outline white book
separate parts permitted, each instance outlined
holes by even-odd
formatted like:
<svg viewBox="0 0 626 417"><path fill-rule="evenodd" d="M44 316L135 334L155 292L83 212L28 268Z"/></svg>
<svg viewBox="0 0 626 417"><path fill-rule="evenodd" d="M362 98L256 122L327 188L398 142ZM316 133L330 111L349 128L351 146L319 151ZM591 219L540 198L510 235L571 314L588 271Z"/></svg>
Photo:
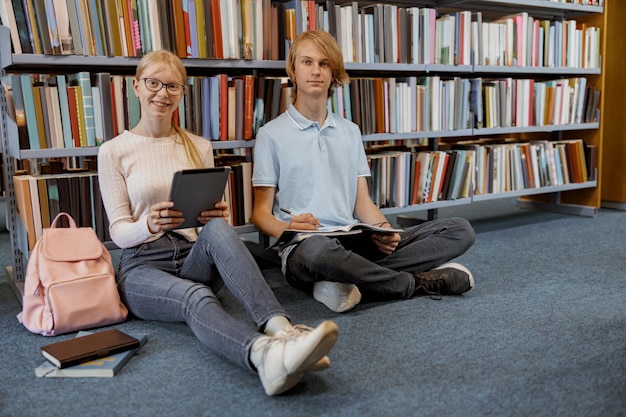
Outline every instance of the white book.
<svg viewBox="0 0 626 417"><path fill-rule="evenodd" d="M579 77L579 89L580 93L578 96L578 100L576 106L576 110L575 123L582 123L583 119L583 114L584 104L586 93L586 82L588 80L584 77Z"/></svg>
<svg viewBox="0 0 626 417"><path fill-rule="evenodd" d="M15 18L14 11L11 0L0 0L0 19L3 25L8 27L10 31L10 36L13 47L14 54L22 54L22 50L17 27L17 23Z"/></svg>
<svg viewBox="0 0 626 417"><path fill-rule="evenodd" d="M55 148L64 148L65 146L63 129L58 87L56 86L49 86L51 110L50 118L51 124L51 131L54 132L52 136L55 140Z"/></svg>
<svg viewBox="0 0 626 417"><path fill-rule="evenodd" d="M148 15L150 22L150 31L149 35L153 46L153 50L159 50L163 49L161 38L161 30L159 22L159 17L158 13L157 0L147 0L148 10ZM125 42L125 37L121 35L122 42Z"/></svg>
<svg viewBox="0 0 626 417"><path fill-rule="evenodd" d="M255 59L260 60L264 59L264 32L262 2L261 0L252 0L252 2L254 13L254 39L255 55Z"/></svg>
<svg viewBox="0 0 626 417"><path fill-rule="evenodd" d="M408 19L411 26L411 30L409 36L409 42L411 53L411 58L408 63L415 64L419 64L420 42L420 16L418 7L407 7Z"/></svg>
<svg viewBox="0 0 626 417"><path fill-rule="evenodd" d="M67 5L67 0L53 0L53 6L56 19L57 28L61 51L62 54L72 54L74 53L73 49L72 36L70 29L69 15Z"/></svg>
<svg viewBox="0 0 626 417"><path fill-rule="evenodd" d="M92 86L93 107L94 111L95 134L95 138L96 144L100 144L104 141L103 137L103 110L101 104L102 104L100 94L100 87Z"/></svg>
<svg viewBox="0 0 626 417"><path fill-rule="evenodd" d="M342 28L347 30L341 31L341 44L339 45L342 51L344 62L353 62L352 51L352 35L351 31L346 29L353 27L351 20L352 16L351 11L351 5L341 6L341 14Z"/></svg>

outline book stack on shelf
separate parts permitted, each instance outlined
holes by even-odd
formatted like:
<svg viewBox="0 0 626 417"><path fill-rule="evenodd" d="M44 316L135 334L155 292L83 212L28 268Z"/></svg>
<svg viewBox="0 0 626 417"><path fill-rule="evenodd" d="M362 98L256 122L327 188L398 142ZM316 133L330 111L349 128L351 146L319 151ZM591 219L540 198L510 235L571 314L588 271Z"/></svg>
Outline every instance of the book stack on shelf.
<svg viewBox="0 0 626 417"><path fill-rule="evenodd" d="M96 156L99 144L135 124L140 114L130 87L131 76L140 57L153 49L168 49L183 58L190 76L187 91L173 122L214 142L217 164L232 165L230 194L234 226L249 223L253 195L249 181L254 138L259 128L286 109L292 87L285 76L284 59L295 36L305 30L322 29L334 35L340 45L351 80L330 97L327 108L360 126L366 148L378 150L369 154L372 171L372 198L387 213L414 212L510 195L544 201L542 194L559 195L553 209L568 205L582 207L575 213L594 216L600 202L597 188L601 166L605 85L603 71L608 9L620 5L615 1L486 0L433 0L426 6L404 2L365 2L244 0L237 2L197 0L174 4L145 0L131 1L128 8L113 0L80 0L58 3L39 12L27 2L0 2L1 59L5 125L2 136L9 179L16 160ZM85 112L90 98L94 117Z"/></svg>

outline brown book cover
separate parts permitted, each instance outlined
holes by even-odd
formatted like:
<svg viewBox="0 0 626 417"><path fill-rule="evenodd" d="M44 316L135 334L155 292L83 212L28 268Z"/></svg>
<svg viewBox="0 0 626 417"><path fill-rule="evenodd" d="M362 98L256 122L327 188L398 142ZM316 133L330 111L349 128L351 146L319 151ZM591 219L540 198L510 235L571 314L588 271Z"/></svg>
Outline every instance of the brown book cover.
<svg viewBox="0 0 626 417"><path fill-rule="evenodd" d="M244 79L238 78L234 80L235 86L235 139L239 140L243 139L244 135L245 102L245 84Z"/></svg>
<svg viewBox="0 0 626 417"><path fill-rule="evenodd" d="M254 59L255 42L254 37L254 13L252 0L242 0L240 4L241 16L241 40L242 58L245 60L250 60Z"/></svg>
<svg viewBox="0 0 626 417"><path fill-rule="evenodd" d="M227 139L230 140L241 139L236 137L237 100L236 81L234 79L229 81L228 90L227 94L228 94L227 121L228 128L227 135Z"/></svg>
<svg viewBox="0 0 626 417"><path fill-rule="evenodd" d="M219 121L220 133L219 140L228 140L228 106L229 102L228 91L229 87L228 82L228 75L224 74L218 74L217 76L219 80L219 107L220 109L219 114L220 114Z"/></svg>
<svg viewBox="0 0 626 417"><path fill-rule="evenodd" d="M133 349L138 348L140 344L139 340L123 332L116 329L111 329L85 336L62 341L46 345L41 348L42 355L56 366L60 368L64 368L111 355Z"/></svg>
<svg viewBox="0 0 626 417"><path fill-rule="evenodd" d="M39 200L40 210L41 216L42 228L49 228L51 223L49 207L48 198L48 194L46 180L47 179L39 177L37 179L37 183L39 196Z"/></svg>
<svg viewBox="0 0 626 417"><path fill-rule="evenodd" d="M68 100L68 104L70 120L71 132L74 147L80 147L80 130L78 118L77 100L76 95L76 89L79 87L73 86L67 86Z"/></svg>
<svg viewBox="0 0 626 417"><path fill-rule="evenodd" d="M186 58L187 54L186 49L186 35L184 19L184 15L182 6L182 2L174 1L172 3L173 21L175 33L175 48L173 52L177 54L181 58Z"/></svg>
<svg viewBox="0 0 626 417"><path fill-rule="evenodd" d="M224 59L222 27L221 22L220 0L211 0L211 13L212 25L211 23L212 30L213 48L214 54L214 58L219 59Z"/></svg>
<svg viewBox="0 0 626 417"><path fill-rule="evenodd" d="M31 175L22 175L18 176L14 176L13 180L15 197L18 213L24 223L27 235L28 244L29 250L32 250L36 242L36 238L34 221L32 207L33 207L31 197L29 179Z"/></svg>
<svg viewBox="0 0 626 417"><path fill-rule="evenodd" d="M253 75L244 75L244 114L243 137L244 140L251 140L253 137L253 121L254 117L255 95L255 91L256 77Z"/></svg>

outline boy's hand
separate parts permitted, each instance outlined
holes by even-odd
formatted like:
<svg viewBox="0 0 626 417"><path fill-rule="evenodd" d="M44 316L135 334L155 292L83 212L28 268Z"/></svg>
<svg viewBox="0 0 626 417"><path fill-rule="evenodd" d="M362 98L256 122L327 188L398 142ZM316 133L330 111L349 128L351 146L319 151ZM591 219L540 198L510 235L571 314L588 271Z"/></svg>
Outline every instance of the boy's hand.
<svg viewBox="0 0 626 417"><path fill-rule="evenodd" d="M376 245L380 251L386 255L389 255L394 252L398 245L401 239L399 233L387 234L382 234L374 233L369 237Z"/></svg>

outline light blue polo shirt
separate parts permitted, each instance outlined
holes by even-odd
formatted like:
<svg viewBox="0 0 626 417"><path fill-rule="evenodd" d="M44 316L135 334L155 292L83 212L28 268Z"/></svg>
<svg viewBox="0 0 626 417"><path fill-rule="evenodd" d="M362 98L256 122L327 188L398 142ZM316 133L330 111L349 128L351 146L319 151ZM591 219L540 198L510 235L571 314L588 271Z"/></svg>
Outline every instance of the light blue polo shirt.
<svg viewBox="0 0 626 417"><path fill-rule="evenodd" d="M288 110L263 126L257 133L254 152L253 186L267 186L276 188L273 214L282 221L289 222L289 215L278 209L282 207L294 213L312 213L326 227L347 225L358 221L354 215L358 177L371 175L364 149L360 131L357 125L330 112L321 129L318 122L309 121L290 104Z"/></svg>

